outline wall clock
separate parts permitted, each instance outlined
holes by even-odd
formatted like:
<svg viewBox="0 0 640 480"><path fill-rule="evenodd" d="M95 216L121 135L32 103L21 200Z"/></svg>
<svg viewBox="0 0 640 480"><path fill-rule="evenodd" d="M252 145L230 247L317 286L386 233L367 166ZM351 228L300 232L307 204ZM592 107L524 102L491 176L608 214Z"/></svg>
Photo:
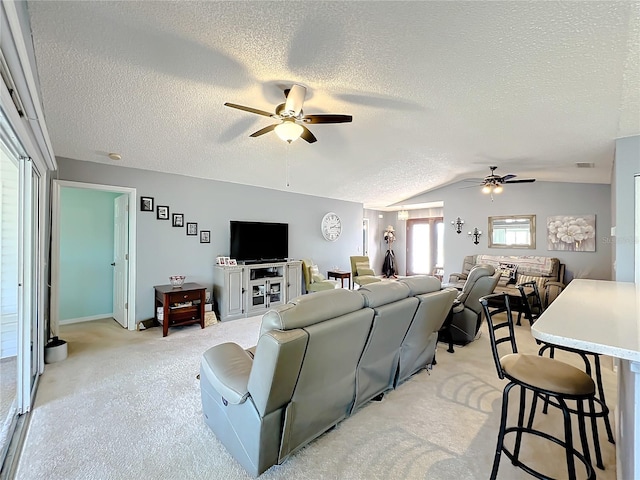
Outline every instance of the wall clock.
<svg viewBox="0 0 640 480"><path fill-rule="evenodd" d="M342 226L340 218L336 213L330 212L323 216L321 224L321 230L324 238L329 241L334 241L338 239L340 235L342 230Z"/></svg>

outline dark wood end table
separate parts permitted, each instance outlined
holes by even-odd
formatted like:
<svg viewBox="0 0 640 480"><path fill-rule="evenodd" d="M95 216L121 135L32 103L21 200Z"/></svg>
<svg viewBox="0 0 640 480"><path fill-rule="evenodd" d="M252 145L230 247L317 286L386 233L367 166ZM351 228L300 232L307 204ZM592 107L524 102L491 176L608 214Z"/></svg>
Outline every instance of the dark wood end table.
<svg viewBox="0 0 640 480"><path fill-rule="evenodd" d="M204 329L205 313L205 296L206 288L196 283L186 283L179 287L174 287L170 285L165 285L155 286L155 317L157 321L157 307L163 307L163 337L167 336L169 327L188 325L196 323L200 323L201 328Z"/></svg>
<svg viewBox="0 0 640 480"><path fill-rule="evenodd" d="M344 279L348 279L348 288L351 289L351 272L347 271L335 270L330 270L327 274L327 278L330 279L332 278L341 280L341 285L344 289Z"/></svg>

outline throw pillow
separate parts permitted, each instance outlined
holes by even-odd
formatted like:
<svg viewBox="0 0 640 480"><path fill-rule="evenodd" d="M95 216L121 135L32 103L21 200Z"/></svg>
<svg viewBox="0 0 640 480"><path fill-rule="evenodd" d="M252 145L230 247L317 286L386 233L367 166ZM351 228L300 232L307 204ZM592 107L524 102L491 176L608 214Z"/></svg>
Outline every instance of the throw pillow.
<svg viewBox="0 0 640 480"><path fill-rule="evenodd" d="M371 276L375 276L375 272L370 268L358 267L357 272L359 277L360 276L364 276L368 275Z"/></svg>
<svg viewBox="0 0 640 480"><path fill-rule="evenodd" d="M511 263L501 263L500 265L501 273L501 278L499 284L506 278L506 282L503 286L516 283L516 278L518 265Z"/></svg>
<svg viewBox="0 0 640 480"><path fill-rule="evenodd" d="M315 274L312 274L312 283L316 283L324 281L325 279L323 275L319 273Z"/></svg>
<svg viewBox="0 0 640 480"><path fill-rule="evenodd" d="M319 271L319 270L318 266L314 264L309 267L309 272L311 280L311 283L316 283L316 282L324 280L324 278L317 280L316 279L322 276Z"/></svg>
<svg viewBox="0 0 640 480"><path fill-rule="evenodd" d="M355 264L356 268L356 272L358 276L371 275L375 275L375 274L371 268L369 267L369 263L366 261L362 262L356 262Z"/></svg>

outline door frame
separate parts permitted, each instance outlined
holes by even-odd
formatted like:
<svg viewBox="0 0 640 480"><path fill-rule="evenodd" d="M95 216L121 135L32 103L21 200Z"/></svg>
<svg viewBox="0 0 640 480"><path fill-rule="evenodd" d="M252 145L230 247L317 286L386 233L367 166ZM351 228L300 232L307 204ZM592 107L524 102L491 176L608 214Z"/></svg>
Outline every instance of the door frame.
<svg viewBox="0 0 640 480"><path fill-rule="evenodd" d="M128 211L128 223L129 233L128 240L129 262L127 272L128 280L127 295L126 324L128 330L136 330L136 322L135 315L136 307L135 302L136 274L136 214L137 196L135 188L70 181L62 180L53 180L52 205L51 271L51 307L50 312L51 324L58 328L59 324L58 312L59 306L60 245L60 197L62 188L66 187L77 188L99 191L127 194L129 202Z"/></svg>

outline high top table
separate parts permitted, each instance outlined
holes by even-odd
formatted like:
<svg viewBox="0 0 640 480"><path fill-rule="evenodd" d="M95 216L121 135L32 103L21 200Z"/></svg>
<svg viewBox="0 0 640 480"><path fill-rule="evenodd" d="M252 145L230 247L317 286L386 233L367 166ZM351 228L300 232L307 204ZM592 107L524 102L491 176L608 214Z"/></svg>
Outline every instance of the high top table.
<svg viewBox="0 0 640 480"><path fill-rule="evenodd" d="M574 279L531 327L533 336L544 342L611 356L619 359L618 374L618 402L615 414L617 480L640 479L640 287L632 283L596 280Z"/></svg>

